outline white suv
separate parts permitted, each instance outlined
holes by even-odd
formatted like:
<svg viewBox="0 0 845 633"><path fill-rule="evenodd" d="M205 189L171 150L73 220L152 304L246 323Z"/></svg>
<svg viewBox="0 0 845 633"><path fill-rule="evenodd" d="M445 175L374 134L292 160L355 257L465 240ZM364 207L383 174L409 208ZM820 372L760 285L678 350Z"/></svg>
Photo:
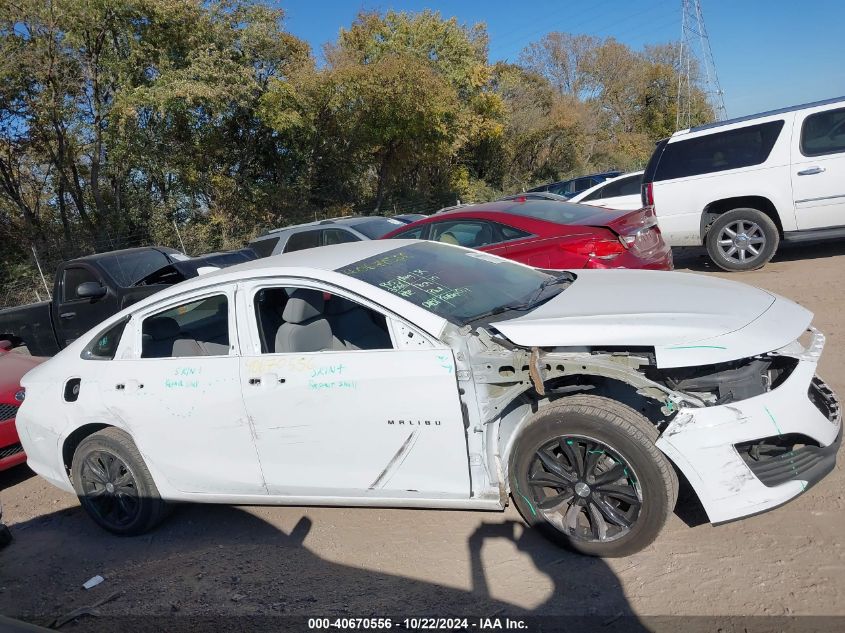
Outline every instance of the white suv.
<svg viewBox="0 0 845 633"><path fill-rule="evenodd" d="M832 99L682 130L658 143L643 176L642 202L654 206L663 237L672 246L705 245L713 263L726 270L749 270L761 267L772 258L780 241L802 241L845 236L845 97Z"/></svg>

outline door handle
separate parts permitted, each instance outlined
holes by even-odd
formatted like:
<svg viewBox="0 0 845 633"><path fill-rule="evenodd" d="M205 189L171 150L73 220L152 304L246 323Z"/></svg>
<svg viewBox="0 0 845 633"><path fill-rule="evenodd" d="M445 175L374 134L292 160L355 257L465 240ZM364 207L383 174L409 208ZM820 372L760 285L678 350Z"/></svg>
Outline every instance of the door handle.
<svg viewBox="0 0 845 633"><path fill-rule="evenodd" d="M260 385L261 383L261 378L251 378L247 382L251 385Z"/></svg>
<svg viewBox="0 0 845 633"><path fill-rule="evenodd" d="M63 313L60 313L59 317L62 319L68 319L75 318L76 314L75 312L67 312Z"/></svg>
<svg viewBox="0 0 845 633"><path fill-rule="evenodd" d="M810 168L802 170L797 172L797 175L801 176L808 175L813 175L821 173L825 171L825 168L816 166Z"/></svg>

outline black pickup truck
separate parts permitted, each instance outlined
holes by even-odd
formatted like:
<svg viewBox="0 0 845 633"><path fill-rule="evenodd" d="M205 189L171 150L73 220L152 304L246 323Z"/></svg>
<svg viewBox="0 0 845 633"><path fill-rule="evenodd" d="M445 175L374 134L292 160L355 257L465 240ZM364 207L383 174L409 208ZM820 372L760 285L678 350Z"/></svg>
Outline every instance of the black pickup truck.
<svg viewBox="0 0 845 633"><path fill-rule="evenodd" d="M164 247L143 247L106 252L71 260L60 265L56 273L52 300L0 310L0 340L7 339L17 346L26 345L30 353L37 356L52 356L81 335L110 316L141 299L179 282L202 273L204 268L220 268L255 259L257 255L248 249L226 253L215 253L190 259L176 250Z"/></svg>

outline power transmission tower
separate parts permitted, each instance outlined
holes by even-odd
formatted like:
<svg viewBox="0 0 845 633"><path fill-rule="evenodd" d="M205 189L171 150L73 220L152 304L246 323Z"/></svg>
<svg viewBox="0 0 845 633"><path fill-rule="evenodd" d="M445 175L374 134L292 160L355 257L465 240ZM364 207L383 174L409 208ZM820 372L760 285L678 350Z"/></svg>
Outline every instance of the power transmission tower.
<svg viewBox="0 0 845 633"><path fill-rule="evenodd" d="M688 127L692 124L692 89L700 84L715 113L716 120L724 120L726 116L723 92L720 85L702 12L700 0L682 0L682 17L677 100L677 128Z"/></svg>

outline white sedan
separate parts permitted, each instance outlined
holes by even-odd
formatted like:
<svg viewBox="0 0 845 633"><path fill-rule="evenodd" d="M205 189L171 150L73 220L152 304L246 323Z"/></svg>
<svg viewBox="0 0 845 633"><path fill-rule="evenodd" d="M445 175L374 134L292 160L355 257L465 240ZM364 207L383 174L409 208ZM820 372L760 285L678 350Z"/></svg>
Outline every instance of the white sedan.
<svg viewBox="0 0 845 633"><path fill-rule="evenodd" d="M604 207L612 209L631 210L639 209L643 206L641 198L641 186L643 171L636 171L606 180L570 198L570 202Z"/></svg>
<svg viewBox="0 0 845 633"><path fill-rule="evenodd" d="M675 506L679 470L691 484L713 523L768 510L798 495L832 470L841 435L839 407L831 391L814 376L824 338L810 326L811 313L788 300L735 282L689 274L622 270L548 273L487 254L438 243L392 240L342 244L258 260L185 281L124 310L24 377L26 397L17 421L31 468L58 487L75 493L96 523L115 534L140 534L159 523L169 502L427 507L502 510L511 498L527 522L563 544L590 555L619 556L637 552L654 540Z"/></svg>

